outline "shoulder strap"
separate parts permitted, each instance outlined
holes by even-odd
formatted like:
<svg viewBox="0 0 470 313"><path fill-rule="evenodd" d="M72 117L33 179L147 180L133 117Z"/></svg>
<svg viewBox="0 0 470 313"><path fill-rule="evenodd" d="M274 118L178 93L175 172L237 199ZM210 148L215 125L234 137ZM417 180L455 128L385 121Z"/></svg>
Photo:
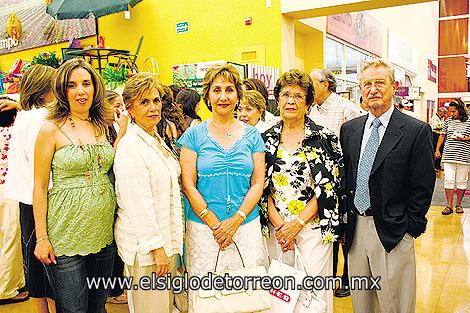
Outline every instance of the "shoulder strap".
<svg viewBox="0 0 470 313"><path fill-rule="evenodd" d="M74 144L74 143L61 128L62 127L60 127L56 124L55 124L59 131L73 144Z"/></svg>

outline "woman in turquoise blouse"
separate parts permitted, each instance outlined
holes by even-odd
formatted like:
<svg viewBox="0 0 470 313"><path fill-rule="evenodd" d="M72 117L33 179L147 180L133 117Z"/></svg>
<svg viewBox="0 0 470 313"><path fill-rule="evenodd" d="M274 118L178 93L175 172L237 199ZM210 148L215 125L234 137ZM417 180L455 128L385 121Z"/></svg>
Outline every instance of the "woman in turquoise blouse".
<svg viewBox="0 0 470 313"><path fill-rule="evenodd" d="M37 138L35 149L33 207L36 229L36 243L35 256L46 265L46 271L55 295L57 312L103 313L104 309L108 291L101 286L97 288L88 288L87 279L106 279L111 276L115 251L113 239L113 225L116 202L114 191L107 174L113 163L114 151L106 139L108 108L104 104L104 84L98 73L82 59L73 59L66 62L58 69L53 82L53 90L58 102L51 108L47 121L41 129ZM48 192L50 172L52 172L52 187Z"/></svg>
<svg viewBox="0 0 470 313"><path fill-rule="evenodd" d="M203 275L212 271L219 249L230 251L221 254L218 270L229 269L237 269L242 267L241 260L232 243L236 242L246 267L265 264L266 254L260 229L259 211L257 204L263 190L264 172L264 156L265 146L259 133L255 128L236 120L233 114L242 95L239 75L234 67L226 65L209 69L203 80L203 97L213 115L211 119L188 129L177 142L182 146L180 159L183 188L191 206L188 215L186 243L189 275ZM190 312L194 309L190 300Z"/></svg>

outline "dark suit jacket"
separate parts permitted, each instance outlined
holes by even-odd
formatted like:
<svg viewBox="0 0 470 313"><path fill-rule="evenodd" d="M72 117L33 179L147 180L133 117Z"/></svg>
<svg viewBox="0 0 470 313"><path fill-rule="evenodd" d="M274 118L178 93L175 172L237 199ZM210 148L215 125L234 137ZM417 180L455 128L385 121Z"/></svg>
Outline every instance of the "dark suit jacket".
<svg viewBox="0 0 470 313"><path fill-rule="evenodd" d="M430 206L435 180L435 174L433 164L432 133L429 125L394 109L389 123L377 152L369 180L369 189L374 222L380 240L385 250L389 253L400 242L406 232L416 238L425 231L427 220L425 216ZM346 227L346 251L350 249L353 239L357 215L354 206L354 196L356 185L356 180L362 140L365 124L368 114L344 123L341 128L340 139L343 151L346 175L345 186L346 197L344 206L347 211L348 221Z"/></svg>

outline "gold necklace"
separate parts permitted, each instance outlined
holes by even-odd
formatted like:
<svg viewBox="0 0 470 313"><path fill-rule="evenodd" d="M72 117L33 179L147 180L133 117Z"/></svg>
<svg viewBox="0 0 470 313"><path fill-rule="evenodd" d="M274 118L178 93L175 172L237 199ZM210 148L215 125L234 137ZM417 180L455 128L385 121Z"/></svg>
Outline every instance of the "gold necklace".
<svg viewBox="0 0 470 313"><path fill-rule="evenodd" d="M89 156L89 160L87 162L87 169L85 173L86 178L87 176L88 185L92 186L93 184L93 177L91 173L90 166L92 162L91 152L86 149L85 150L85 146L78 135L76 130L76 126L72 118L72 116L70 113L69 118L71 125L72 130L74 134L78 141L79 145L82 150L83 151L87 150ZM100 194L101 194L105 191L105 187L104 174L101 173L104 163L103 157L102 157L101 153L98 153L97 160L99 171L100 176L101 174L101 187ZM98 142L98 136L95 130L95 135L96 145Z"/></svg>
<svg viewBox="0 0 470 313"><path fill-rule="evenodd" d="M233 135L232 132L234 127L236 123L236 121L233 122L229 130L227 131L226 131L219 126L211 119L211 124L215 127L225 135L226 140L228 140L232 139Z"/></svg>
<svg viewBox="0 0 470 313"><path fill-rule="evenodd" d="M296 137L298 133L303 132L305 131L305 127L302 127L302 128L290 133L291 134L283 134L285 135L281 137L286 137L286 136L290 139L294 138L294 134ZM301 143L304 136L301 136L301 139L296 142L296 143L298 147ZM280 144L284 144L286 142L284 141L280 141ZM288 129L287 127L286 130Z"/></svg>

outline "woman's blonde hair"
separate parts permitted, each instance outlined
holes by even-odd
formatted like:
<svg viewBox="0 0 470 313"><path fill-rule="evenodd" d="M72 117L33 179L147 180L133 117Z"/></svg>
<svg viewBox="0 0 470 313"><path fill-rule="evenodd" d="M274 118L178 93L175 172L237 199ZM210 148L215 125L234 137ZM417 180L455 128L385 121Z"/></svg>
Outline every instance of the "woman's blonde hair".
<svg viewBox="0 0 470 313"><path fill-rule="evenodd" d="M255 90L247 90L243 92L243 97L240 102L242 104L250 106L258 110L261 114L261 118L264 119L266 108L266 101L262 94L259 92Z"/></svg>
<svg viewBox="0 0 470 313"><path fill-rule="evenodd" d="M75 58L67 61L60 66L54 75L53 84L53 91L57 99L56 104L51 107L47 118L57 123L64 122L70 113L70 105L68 101L67 94L68 85L71 74L76 68L82 68L89 72L94 89L93 100L89 112L89 116L92 123L97 130L99 135L105 134L108 126L107 117L112 109L104 100L105 86L101 77L95 69L88 63L82 59Z"/></svg>
<svg viewBox="0 0 470 313"><path fill-rule="evenodd" d="M142 72L132 76L126 83L122 95L125 106L128 111L132 106L133 101L139 98L146 92L152 88L156 88L158 91L161 99L165 94L161 85L156 75L151 73L146 72Z"/></svg>
<svg viewBox="0 0 470 313"><path fill-rule="evenodd" d="M49 66L38 64L29 67L25 72L21 81L19 93L20 93L20 104L23 110L30 110L33 108L39 108L44 107L45 104L44 100L44 96L51 91L53 78L55 71L55 69Z"/></svg>
<svg viewBox="0 0 470 313"><path fill-rule="evenodd" d="M239 100L242 98L243 94L239 72L233 66L229 65L221 65L217 66L214 66L208 69L204 77L203 82L203 98L209 110L212 111L212 107L209 100L209 94L210 88L214 80L220 75L226 80L234 84L236 88L237 94Z"/></svg>

